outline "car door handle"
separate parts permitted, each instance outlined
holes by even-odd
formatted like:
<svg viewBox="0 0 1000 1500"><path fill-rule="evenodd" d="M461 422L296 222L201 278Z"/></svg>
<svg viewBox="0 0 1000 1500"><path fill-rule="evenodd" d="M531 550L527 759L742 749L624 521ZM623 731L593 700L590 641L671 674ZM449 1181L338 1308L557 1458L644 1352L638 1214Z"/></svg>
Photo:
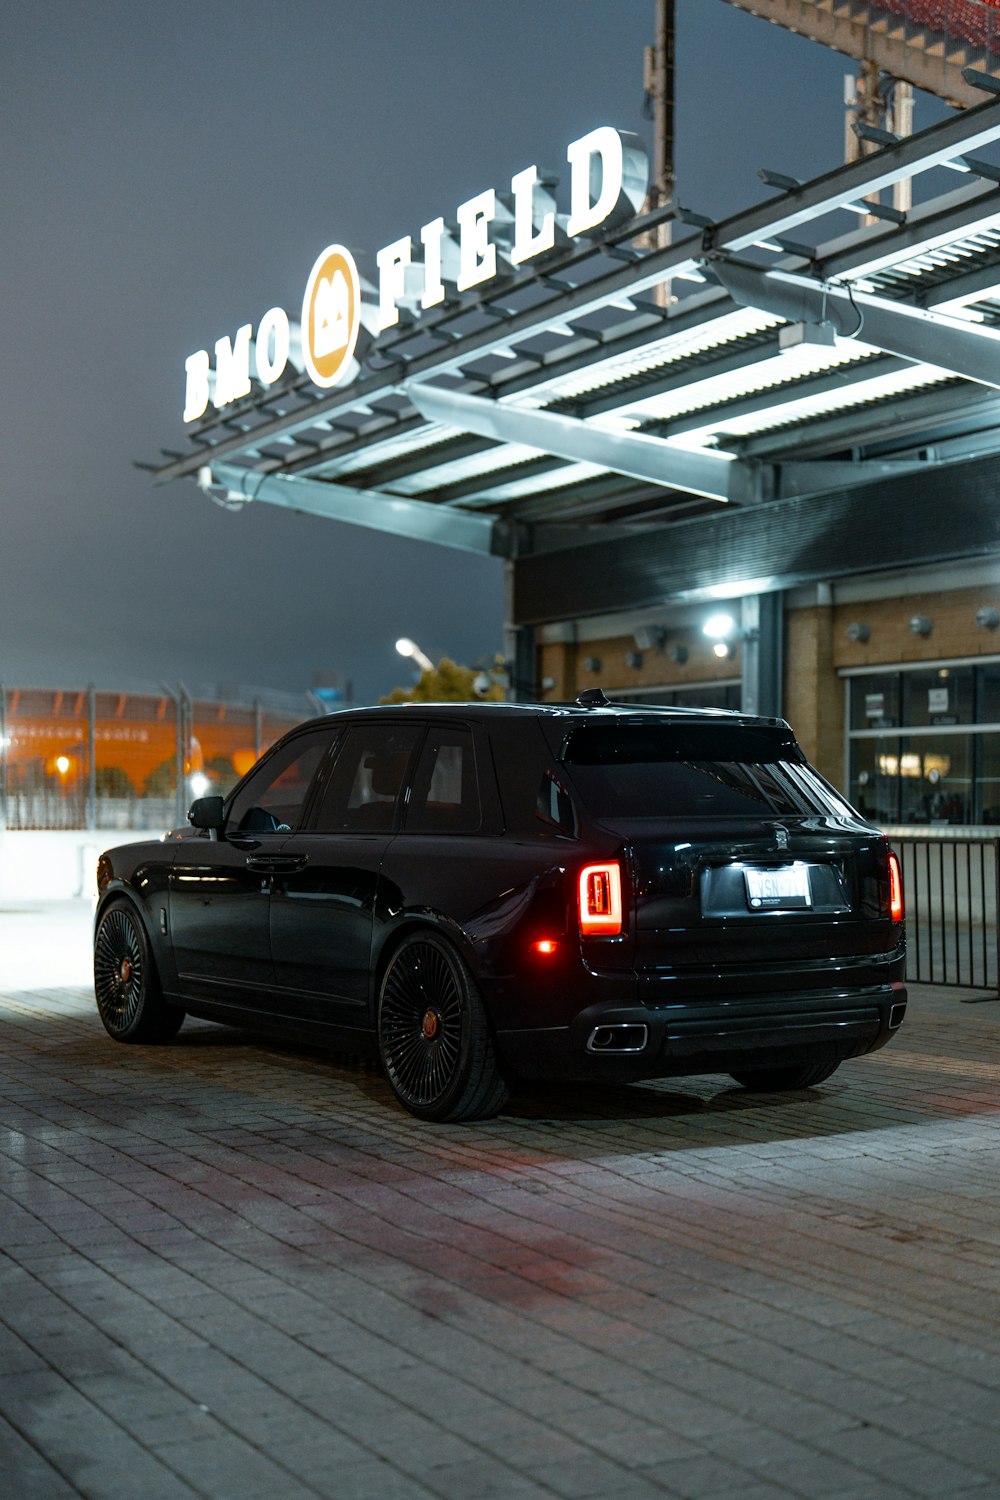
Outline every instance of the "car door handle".
<svg viewBox="0 0 1000 1500"><path fill-rule="evenodd" d="M288 874L304 869L308 863L308 855L248 856L246 860L247 868L253 871L271 874Z"/></svg>

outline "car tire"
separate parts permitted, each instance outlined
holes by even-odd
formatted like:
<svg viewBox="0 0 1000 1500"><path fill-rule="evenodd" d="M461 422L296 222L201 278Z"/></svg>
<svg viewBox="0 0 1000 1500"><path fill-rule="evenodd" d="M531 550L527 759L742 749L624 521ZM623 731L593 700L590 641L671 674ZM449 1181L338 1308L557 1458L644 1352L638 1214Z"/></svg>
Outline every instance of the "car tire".
<svg viewBox="0 0 1000 1500"><path fill-rule="evenodd" d="M780 1092L804 1089L814 1086L828 1079L838 1069L839 1061L741 1071L730 1075L735 1081L746 1089L758 1092Z"/></svg>
<svg viewBox="0 0 1000 1500"><path fill-rule="evenodd" d="M117 1041L125 1043L165 1043L175 1036L185 1018L183 1009L166 1003L147 936L142 921L132 906L124 901L114 901L104 910L97 924L94 947L94 983L98 1014L108 1034Z"/></svg>
<svg viewBox="0 0 1000 1500"><path fill-rule="evenodd" d="M461 1122L496 1116L508 1098L508 1088L501 1073L483 1003L470 970L458 952L445 940L429 932L415 933L404 939L389 961L381 983L378 1006L378 1038L380 1055L390 1086L403 1107L420 1119L441 1122Z"/></svg>

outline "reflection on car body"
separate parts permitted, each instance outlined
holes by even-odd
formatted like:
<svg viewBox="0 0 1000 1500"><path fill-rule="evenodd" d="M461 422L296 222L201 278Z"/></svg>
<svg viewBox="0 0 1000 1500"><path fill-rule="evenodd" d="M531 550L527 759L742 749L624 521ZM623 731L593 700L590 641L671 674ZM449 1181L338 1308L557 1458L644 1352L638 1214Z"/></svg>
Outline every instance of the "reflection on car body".
<svg viewBox="0 0 1000 1500"><path fill-rule="evenodd" d="M415 1115L434 1121L485 1117L498 1112L519 1077L623 1081L704 1073L726 1073L751 1089L796 1089L821 1082L844 1060L884 1045L905 1015L903 910L898 866L886 843L806 761L786 723L723 711L620 707L601 705L406 705L344 712L299 726L272 748L227 798L201 798L191 810L192 833L109 850L99 860L94 987L108 1033L120 1041L167 1042L189 1014L377 1052L398 1099Z"/></svg>

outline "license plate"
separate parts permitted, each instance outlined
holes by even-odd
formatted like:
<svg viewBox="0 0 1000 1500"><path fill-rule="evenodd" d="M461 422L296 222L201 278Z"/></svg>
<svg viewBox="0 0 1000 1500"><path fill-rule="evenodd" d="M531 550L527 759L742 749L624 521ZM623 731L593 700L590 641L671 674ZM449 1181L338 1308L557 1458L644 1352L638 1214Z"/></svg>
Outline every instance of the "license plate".
<svg viewBox="0 0 1000 1500"><path fill-rule="evenodd" d="M812 906L808 868L805 864L797 863L792 865L775 869L745 868L744 873L748 905L754 910L782 908L802 908Z"/></svg>

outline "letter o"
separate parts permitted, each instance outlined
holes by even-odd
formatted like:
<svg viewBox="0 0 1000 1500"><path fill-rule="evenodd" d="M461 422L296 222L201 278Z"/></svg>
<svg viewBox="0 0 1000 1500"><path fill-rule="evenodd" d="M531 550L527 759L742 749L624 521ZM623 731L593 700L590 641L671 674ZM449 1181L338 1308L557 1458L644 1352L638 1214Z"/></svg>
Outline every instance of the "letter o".
<svg viewBox="0 0 1000 1500"><path fill-rule="evenodd" d="M288 362L290 347L290 328L288 316L281 307L273 307L264 314L259 323L255 343L255 357L257 376L261 384L268 386L276 382L284 372Z"/></svg>

